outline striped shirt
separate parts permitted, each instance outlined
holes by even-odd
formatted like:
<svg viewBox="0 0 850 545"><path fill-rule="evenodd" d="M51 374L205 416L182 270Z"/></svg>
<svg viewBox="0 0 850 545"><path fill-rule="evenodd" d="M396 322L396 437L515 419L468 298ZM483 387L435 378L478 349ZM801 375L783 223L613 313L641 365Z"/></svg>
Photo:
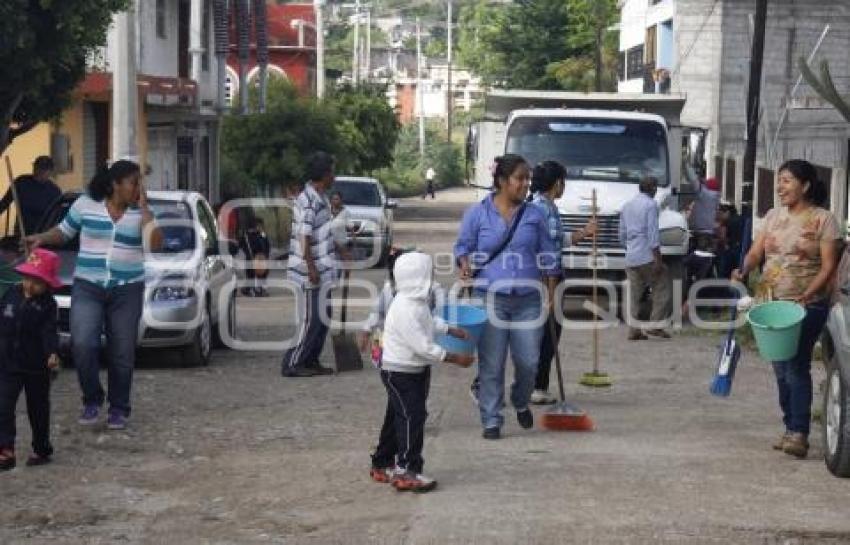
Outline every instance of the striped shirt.
<svg viewBox="0 0 850 545"><path fill-rule="evenodd" d="M73 204L58 227L67 241L80 234L80 246L74 276L106 288L144 281L144 254L142 242L142 214L140 209L134 206L126 209L123 215L117 222L113 221L107 209L105 201L95 201L87 195L82 195Z"/></svg>
<svg viewBox="0 0 850 545"><path fill-rule="evenodd" d="M337 259L333 237L331 208L327 197L317 192L312 183L308 183L294 202L292 232L288 262L288 279L308 289L318 287L311 284L301 242L303 236L308 236L311 240L310 252L320 276L320 285L326 285L336 280L335 270Z"/></svg>

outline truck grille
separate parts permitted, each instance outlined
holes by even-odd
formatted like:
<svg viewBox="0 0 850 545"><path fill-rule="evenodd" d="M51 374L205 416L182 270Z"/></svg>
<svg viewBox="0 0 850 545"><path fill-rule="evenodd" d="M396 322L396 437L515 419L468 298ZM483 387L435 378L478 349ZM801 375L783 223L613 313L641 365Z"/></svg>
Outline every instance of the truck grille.
<svg viewBox="0 0 850 545"><path fill-rule="evenodd" d="M621 249L622 247L619 241L619 224L620 220L619 215L601 215L597 217L598 231L597 242L598 248L612 248ZM561 218L564 229L568 233L576 231L580 229L590 221L590 215L566 214L562 214ZM592 248L592 240L589 238L584 240L575 246L582 248Z"/></svg>

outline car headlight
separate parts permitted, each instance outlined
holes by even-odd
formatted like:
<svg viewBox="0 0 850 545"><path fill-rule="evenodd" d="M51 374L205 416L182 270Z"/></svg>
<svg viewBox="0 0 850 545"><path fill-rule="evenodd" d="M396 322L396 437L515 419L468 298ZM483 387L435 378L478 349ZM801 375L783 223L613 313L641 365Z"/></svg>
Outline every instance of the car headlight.
<svg viewBox="0 0 850 545"><path fill-rule="evenodd" d="M659 239L662 246L682 246L685 242L687 237L687 233L683 228L675 227L661 230Z"/></svg>
<svg viewBox="0 0 850 545"><path fill-rule="evenodd" d="M190 298L194 296L194 291L191 287L181 286L163 286L154 289L152 296L152 301L170 301L186 299Z"/></svg>

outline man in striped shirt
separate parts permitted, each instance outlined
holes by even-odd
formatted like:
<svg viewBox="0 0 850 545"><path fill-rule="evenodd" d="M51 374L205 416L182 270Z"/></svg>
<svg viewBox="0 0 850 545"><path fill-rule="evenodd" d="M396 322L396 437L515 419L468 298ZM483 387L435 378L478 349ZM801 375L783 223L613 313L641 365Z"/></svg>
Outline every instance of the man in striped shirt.
<svg viewBox="0 0 850 545"><path fill-rule="evenodd" d="M284 354L282 365L282 375L288 377L305 377L332 373L331 369L321 366L318 361L327 335L331 312L329 292L336 278L336 256L331 225L332 217L327 192L334 181L334 157L324 152L316 152L310 159L307 171L309 181L294 202L292 230L288 263L288 278L302 288L302 293L299 299L299 321L301 325L298 343Z"/></svg>

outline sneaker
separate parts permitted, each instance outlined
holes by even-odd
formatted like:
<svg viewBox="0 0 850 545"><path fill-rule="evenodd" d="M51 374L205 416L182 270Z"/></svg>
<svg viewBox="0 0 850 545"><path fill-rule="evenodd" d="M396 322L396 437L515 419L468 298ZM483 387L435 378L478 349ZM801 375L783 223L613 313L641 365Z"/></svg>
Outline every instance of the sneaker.
<svg viewBox="0 0 850 545"><path fill-rule="evenodd" d="M533 414L530 409L527 408L521 411L517 411L517 420L520 426L524 429L529 429L533 427L534 423Z"/></svg>
<svg viewBox="0 0 850 545"><path fill-rule="evenodd" d="M110 410L107 421L107 429L112 430L122 430L126 429L127 425L127 418L125 414L121 411L117 410Z"/></svg>
<svg viewBox="0 0 850 545"><path fill-rule="evenodd" d="M322 366L318 361L315 361L305 367L315 372L316 375L330 375L334 374L334 370L330 368Z"/></svg>
<svg viewBox="0 0 850 545"><path fill-rule="evenodd" d="M772 446L773 450L782 451L784 450L785 445L792 432L786 431L781 436Z"/></svg>
<svg viewBox="0 0 850 545"><path fill-rule="evenodd" d="M282 373L283 376L289 378L294 378L313 377L319 374L317 371L312 368L308 367L300 367L294 369L286 368Z"/></svg>
<svg viewBox="0 0 850 545"><path fill-rule="evenodd" d="M31 467L40 466L48 464L52 462L52 458L48 455L44 455L44 456L33 453L28 458L26 462L26 467Z"/></svg>
<svg viewBox="0 0 850 545"><path fill-rule="evenodd" d="M488 427L483 430L482 437L487 440L498 440L501 438L500 427Z"/></svg>
<svg viewBox="0 0 850 545"><path fill-rule="evenodd" d="M394 475L391 482L393 487L399 491L410 491L418 493L423 493L433 490L437 485L437 481L421 474L417 474L409 471L404 471Z"/></svg>
<svg viewBox="0 0 850 545"><path fill-rule="evenodd" d="M803 433L790 433L786 439L783 448L783 452L789 455L802 459L806 458L808 453L809 445L807 438Z"/></svg>
<svg viewBox="0 0 850 545"><path fill-rule="evenodd" d="M474 404L479 405L480 384L480 380L476 377L471 384L469 388L469 394Z"/></svg>
<svg viewBox="0 0 850 545"><path fill-rule="evenodd" d="M83 410L78 420L78 424L85 426L91 426L97 424L99 418L100 406L91 404L93 405L86 405Z"/></svg>
<svg viewBox="0 0 850 545"><path fill-rule="evenodd" d="M7 448L0 448L0 471L6 471L16 468L16 463L15 452L13 448Z"/></svg>
<svg viewBox="0 0 850 545"><path fill-rule="evenodd" d="M548 405L553 404L557 402L557 398L555 396L544 390L535 390L532 394L531 399L531 403L537 405Z"/></svg>
<svg viewBox="0 0 850 545"><path fill-rule="evenodd" d="M671 339L671 335L665 331L661 329L654 329L652 330L648 330L645 332L648 337L659 339Z"/></svg>
<svg viewBox="0 0 850 545"><path fill-rule="evenodd" d="M398 471L398 467L385 467L381 468L375 467L370 468L370 476L373 481L379 483L390 483Z"/></svg>

